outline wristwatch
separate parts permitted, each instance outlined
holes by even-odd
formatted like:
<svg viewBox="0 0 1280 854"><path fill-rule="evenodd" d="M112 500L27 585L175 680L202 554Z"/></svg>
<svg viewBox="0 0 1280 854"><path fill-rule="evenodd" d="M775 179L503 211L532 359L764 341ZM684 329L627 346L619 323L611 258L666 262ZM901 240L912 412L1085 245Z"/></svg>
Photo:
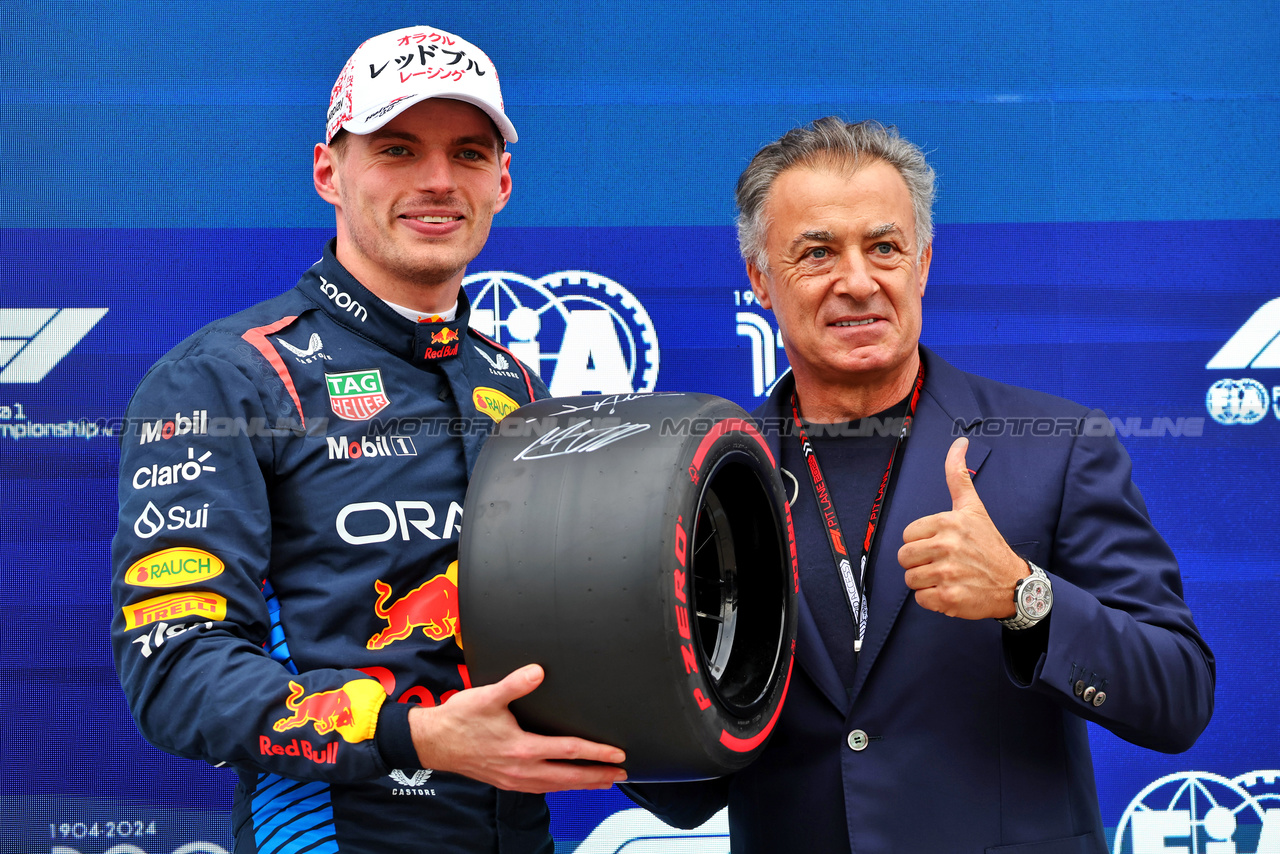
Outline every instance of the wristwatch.
<svg viewBox="0 0 1280 854"><path fill-rule="evenodd" d="M998 619L1001 624L1010 630L1023 630L1035 626L1049 614L1053 601L1053 593L1050 579L1042 569L1024 558L1031 571L1030 575L1018 581L1014 590L1014 598L1016 613L1013 617Z"/></svg>

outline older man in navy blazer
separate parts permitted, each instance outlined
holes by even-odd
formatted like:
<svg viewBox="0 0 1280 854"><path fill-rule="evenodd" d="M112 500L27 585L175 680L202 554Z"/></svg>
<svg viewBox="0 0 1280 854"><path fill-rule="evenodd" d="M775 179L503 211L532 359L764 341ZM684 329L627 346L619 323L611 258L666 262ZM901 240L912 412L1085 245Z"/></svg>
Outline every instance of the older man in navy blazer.
<svg viewBox="0 0 1280 854"><path fill-rule="evenodd" d="M758 153L738 183L740 245L755 296L776 315L791 368L757 414L791 488L802 587L797 668L776 732L757 762L731 777L707 782L627 786L633 798L676 826L696 826L727 803L734 854L997 852L1048 854L1106 852L1085 722L1093 721L1134 744L1170 753L1188 749L1207 725L1213 709L1214 661L1183 600L1177 560L1149 520L1126 455L1104 415L1065 400L964 373L920 346L921 308L931 259L934 176L919 148L873 121L853 125L831 117L790 132Z"/></svg>

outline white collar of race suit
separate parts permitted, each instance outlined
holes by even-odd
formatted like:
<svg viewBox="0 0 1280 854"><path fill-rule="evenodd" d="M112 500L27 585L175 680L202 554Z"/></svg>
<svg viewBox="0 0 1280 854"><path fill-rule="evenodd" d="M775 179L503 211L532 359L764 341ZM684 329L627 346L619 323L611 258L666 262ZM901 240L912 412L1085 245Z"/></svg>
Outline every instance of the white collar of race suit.
<svg viewBox="0 0 1280 854"><path fill-rule="evenodd" d="M382 300L388 307L407 319L416 323L426 321L430 317L438 317L440 321L451 322L457 318L458 304L457 300L449 309L433 315L393 303L386 300Z"/></svg>

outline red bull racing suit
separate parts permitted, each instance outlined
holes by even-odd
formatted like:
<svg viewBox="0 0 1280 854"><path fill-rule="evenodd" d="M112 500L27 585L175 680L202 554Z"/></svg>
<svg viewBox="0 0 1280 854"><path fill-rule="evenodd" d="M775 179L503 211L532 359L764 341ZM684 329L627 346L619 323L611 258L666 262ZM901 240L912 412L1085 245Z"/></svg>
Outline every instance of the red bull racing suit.
<svg viewBox="0 0 1280 854"><path fill-rule="evenodd" d="M336 261L331 245L292 291L199 330L150 369L131 400L121 451L119 528L113 543L113 656L135 720L149 741L169 752L235 767L239 777L232 816L237 852L551 852L544 798L501 791L463 776L421 768L409 734L410 704L438 705L469 684L458 633L456 544L468 475L489 432L505 413L547 392L543 383L500 346L469 329L465 293L454 322L410 322L365 289Z"/></svg>

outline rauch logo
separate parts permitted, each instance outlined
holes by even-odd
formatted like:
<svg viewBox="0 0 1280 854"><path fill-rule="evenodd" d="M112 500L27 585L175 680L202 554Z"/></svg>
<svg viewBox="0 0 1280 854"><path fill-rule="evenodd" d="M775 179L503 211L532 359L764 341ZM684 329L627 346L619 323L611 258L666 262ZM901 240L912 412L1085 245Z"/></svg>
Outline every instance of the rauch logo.
<svg viewBox="0 0 1280 854"><path fill-rule="evenodd" d="M128 568L125 579L127 583L133 586L160 588L180 586L213 578L221 574L226 566L219 558L204 550L185 547L176 547L159 551L142 558Z"/></svg>

